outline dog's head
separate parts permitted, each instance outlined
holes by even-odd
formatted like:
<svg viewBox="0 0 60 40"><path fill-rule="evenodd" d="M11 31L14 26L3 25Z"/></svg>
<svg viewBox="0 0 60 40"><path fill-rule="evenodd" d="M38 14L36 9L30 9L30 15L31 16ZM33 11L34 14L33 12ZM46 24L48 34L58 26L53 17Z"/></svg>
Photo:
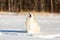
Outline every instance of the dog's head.
<svg viewBox="0 0 60 40"><path fill-rule="evenodd" d="M28 13L28 17L31 18L33 17L33 14L32 13Z"/></svg>

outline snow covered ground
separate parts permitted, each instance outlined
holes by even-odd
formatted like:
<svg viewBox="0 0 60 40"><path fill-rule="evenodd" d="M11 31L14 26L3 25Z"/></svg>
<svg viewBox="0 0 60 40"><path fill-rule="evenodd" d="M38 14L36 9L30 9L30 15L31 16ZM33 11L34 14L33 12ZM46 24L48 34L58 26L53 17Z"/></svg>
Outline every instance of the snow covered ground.
<svg viewBox="0 0 60 40"><path fill-rule="evenodd" d="M38 16L35 16L37 21L38 21L39 26L40 25L41 32L44 34L48 33L51 34L51 33L54 34L60 34L60 16L50 16L52 15L48 16L41 16L37 15ZM26 16L24 15L0 15L0 27L1 31L3 29L7 29L18 30L22 30L20 29L25 30L26 30L25 24ZM0 35L0 40L60 40L60 38L58 37L50 39L45 39L37 37L29 36L28 37L28 33L1 33L4 35ZM26 37L26 35L27 35L27 36Z"/></svg>

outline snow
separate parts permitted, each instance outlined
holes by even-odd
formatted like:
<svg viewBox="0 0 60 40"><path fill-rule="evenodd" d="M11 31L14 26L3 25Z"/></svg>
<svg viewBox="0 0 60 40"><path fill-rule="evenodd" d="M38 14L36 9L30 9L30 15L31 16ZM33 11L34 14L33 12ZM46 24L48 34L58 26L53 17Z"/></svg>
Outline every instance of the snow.
<svg viewBox="0 0 60 40"><path fill-rule="evenodd" d="M16 30L14 29L18 30L22 29L25 30L26 29L25 24L26 16L20 15L15 15L17 16L13 15L14 16L4 15L5 16L1 15L0 18L0 29L12 29ZM52 32L56 31L58 33L60 29L60 16L51 16L53 17L47 16L49 17L45 16L41 16L37 15L39 16L35 16L37 21L40 26L41 31L44 32L49 32L47 31Z"/></svg>
<svg viewBox="0 0 60 40"><path fill-rule="evenodd" d="M39 25L40 25L40 28L41 29L40 31L42 34L49 34L50 35L50 34L60 34L60 16L53 16L53 15L52 16L50 15L50 16L40 16L40 15L35 16L36 17L36 19ZM26 30L26 27L25 27L25 20L26 20L26 16L25 15L12 15L12 12L11 15L9 14L9 15L5 15L5 14L3 15L2 14L0 15L0 28L2 30L3 28L5 30L7 29L7 30L20 30L20 29ZM60 40L60 37L55 37L50 39L40 38L40 37L36 36L33 35L32 37L30 34L27 33L4 33L2 32L2 33L0 33L0 40ZM3 35L2 35L3 34ZM30 35L30 36L29 36Z"/></svg>

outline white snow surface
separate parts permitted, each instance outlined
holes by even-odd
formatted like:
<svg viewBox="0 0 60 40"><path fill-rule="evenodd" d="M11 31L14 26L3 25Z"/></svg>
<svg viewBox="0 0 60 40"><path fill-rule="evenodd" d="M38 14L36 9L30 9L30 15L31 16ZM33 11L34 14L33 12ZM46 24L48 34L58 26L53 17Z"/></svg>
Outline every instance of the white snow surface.
<svg viewBox="0 0 60 40"><path fill-rule="evenodd" d="M41 34L31 34L33 35L26 33L3 33L5 32L0 33L0 40L60 40L60 16L52 16L54 15L50 16L52 15L48 16L43 16L37 15L35 16L37 21L40 26L40 30ZM1 29L6 30L4 29L10 30L8 29L12 30L10 29L17 30L22 30L20 29L25 30L26 30L25 24L26 16L27 15L12 15L12 13L8 15L6 15L3 13L5 15L0 15L0 29L3 30Z"/></svg>

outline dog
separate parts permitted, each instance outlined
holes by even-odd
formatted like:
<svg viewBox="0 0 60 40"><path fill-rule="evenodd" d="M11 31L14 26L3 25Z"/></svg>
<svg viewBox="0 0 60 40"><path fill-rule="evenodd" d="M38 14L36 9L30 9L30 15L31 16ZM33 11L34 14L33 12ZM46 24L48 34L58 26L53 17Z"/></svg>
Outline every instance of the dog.
<svg viewBox="0 0 60 40"><path fill-rule="evenodd" d="M27 32L32 34L39 33L40 32L40 28L34 17L32 13L28 13L25 24L26 26L26 28Z"/></svg>

